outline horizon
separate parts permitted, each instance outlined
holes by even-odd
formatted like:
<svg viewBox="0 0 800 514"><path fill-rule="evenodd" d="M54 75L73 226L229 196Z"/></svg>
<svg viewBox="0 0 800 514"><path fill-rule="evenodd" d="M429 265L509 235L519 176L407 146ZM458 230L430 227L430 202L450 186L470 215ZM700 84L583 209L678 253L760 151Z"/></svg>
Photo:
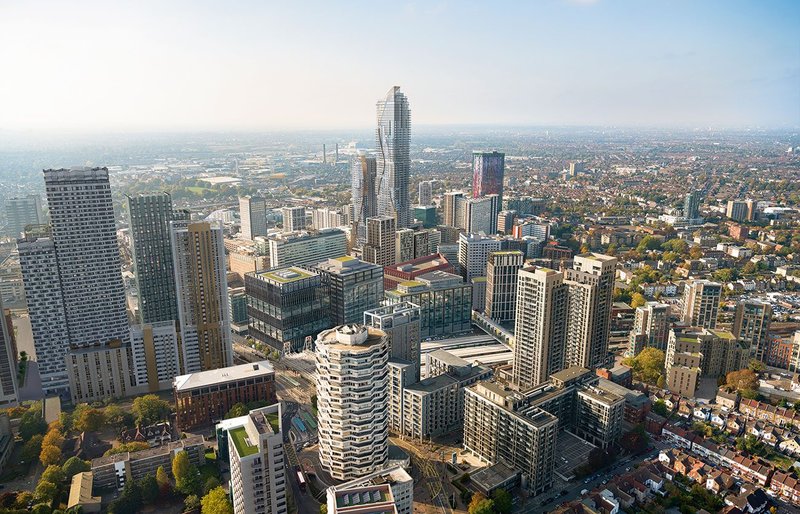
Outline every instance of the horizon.
<svg viewBox="0 0 800 514"><path fill-rule="evenodd" d="M350 2L338 5L311 1L301 6L245 2L230 6L210 2L134 3L69 5L49 2L6 3L0 6L0 54L0 64L11 79L0 84L0 133L179 133L361 130L374 126L375 103L392 85L399 85L410 101L413 127L537 127L653 128L695 130L797 129L800 125L800 28L792 21L800 18L800 2L640 2L599 0L552 0L533 4L442 2L432 5Z"/></svg>

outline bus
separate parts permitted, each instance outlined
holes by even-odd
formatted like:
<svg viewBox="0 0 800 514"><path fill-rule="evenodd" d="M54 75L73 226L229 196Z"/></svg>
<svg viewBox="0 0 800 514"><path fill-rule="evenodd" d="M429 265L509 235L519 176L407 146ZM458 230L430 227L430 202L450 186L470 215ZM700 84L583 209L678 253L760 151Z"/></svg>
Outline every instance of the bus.
<svg viewBox="0 0 800 514"><path fill-rule="evenodd" d="M297 477L298 485L301 491L304 492L306 491L306 482L304 478L303 474L300 470L296 472Z"/></svg>

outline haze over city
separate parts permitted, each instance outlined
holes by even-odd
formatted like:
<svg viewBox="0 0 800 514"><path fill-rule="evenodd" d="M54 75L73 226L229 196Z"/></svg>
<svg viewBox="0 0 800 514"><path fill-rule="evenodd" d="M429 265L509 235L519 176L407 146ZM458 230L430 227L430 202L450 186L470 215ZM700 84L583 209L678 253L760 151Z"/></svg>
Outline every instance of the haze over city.
<svg viewBox="0 0 800 514"><path fill-rule="evenodd" d="M728 127L797 127L800 116L800 6L799 2L551 0L539 2L186 2L0 2L0 131L186 131L349 128L370 126L374 118L371 98L391 84L401 85L412 98L415 125L443 124Z"/></svg>

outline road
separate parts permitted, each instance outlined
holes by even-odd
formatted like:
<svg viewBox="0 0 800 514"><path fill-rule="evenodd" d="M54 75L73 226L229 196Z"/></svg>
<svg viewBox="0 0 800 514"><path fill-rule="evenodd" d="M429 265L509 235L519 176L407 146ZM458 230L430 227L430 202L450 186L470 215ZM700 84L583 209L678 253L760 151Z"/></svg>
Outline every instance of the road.
<svg viewBox="0 0 800 514"><path fill-rule="evenodd" d="M430 496L431 505L438 506L442 514L453 514L449 504L446 490L442 481L442 478L445 474L444 470L437 469L438 462L428 458L425 454L431 455L429 451L421 450L414 445L398 438L392 438L391 443L401 447L408 451L414 466L425 477L421 482L415 479L415 486L424 484ZM415 502L419 501L415 495Z"/></svg>

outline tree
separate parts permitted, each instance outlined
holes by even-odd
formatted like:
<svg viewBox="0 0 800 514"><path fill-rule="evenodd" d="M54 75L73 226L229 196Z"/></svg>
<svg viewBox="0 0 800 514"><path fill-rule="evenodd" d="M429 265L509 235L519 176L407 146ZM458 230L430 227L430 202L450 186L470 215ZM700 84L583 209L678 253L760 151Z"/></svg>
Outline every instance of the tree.
<svg viewBox="0 0 800 514"><path fill-rule="evenodd" d="M202 508L201 511L202 514L233 514L233 508L224 489L218 486L212 490L202 498L201 503Z"/></svg>
<svg viewBox="0 0 800 514"><path fill-rule="evenodd" d="M659 239L650 235L647 235L641 240L637 246L636 250L640 253L644 253L648 251L660 249L661 243Z"/></svg>
<svg viewBox="0 0 800 514"><path fill-rule="evenodd" d="M649 437L641 424L635 427L631 430L624 434L620 441L620 446L631 453L636 454L643 452L647 449L649 442Z"/></svg>
<svg viewBox="0 0 800 514"><path fill-rule="evenodd" d="M130 452L131 453L149 449L151 447L148 443L141 441L132 441L130 442L121 444L108 450L104 454L104 456Z"/></svg>
<svg viewBox="0 0 800 514"><path fill-rule="evenodd" d="M726 376L726 384L729 388L738 390L742 395L757 392L759 385L758 375L751 369L743 369L742 370L730 372Z"/></svg>
<svg viewBox="0 0 800 514"><path fill-rule="evenodd" d="M158 466L156 473L156 479L159 489L160 494L162 497L167 495L171 493L172 486L171 482L163 467L164 466Z"/></svg>
<svg viewBox="0 0 800 514"><path fill-rule="evenodd" d="M703 251L701 247L699 245L695 245L690 248L689 253L689 257L694 260L700 259L703 255Z"/></svg>
<svg viewBox="0 0 800 514"><path fill-rule="evenodd" d="M58 430L50 429L45 435L42 442L43 446L55 446L60 449L63 445L64 441L64 438Z"/></svg>
<svg viewBox="0 0 800 514"><path fill-rule="evenodd" d="M499 514L510 514L512 510L513 504L512 498L510 494L505 489L499 488L501 489L496 489L492 495L492 499L494 503L495 511Z"/></svg>
<svg viewBox="0 0 800 514"><path fill-rule="evenodd" d="M469 514L495 514L495 508L494 501L490 499L484 499L476 504L474 508L470 508L468 511Z"/></svg>
<svg viewBox="0 0 800 514"><path fill-rule="evenodd" d="M666 417L669 413L668 408L664 400L658 400L652 404L652 411L664 417Z"/></svg>
<svg viewBox="0 0 800 514"><path fill-rule="evenodd" d="M665 385L665 378L663 374L660 374L657 380L656 385L658 388L663 389L664 389Z"/></svg>
<svg viewBox="0 0 800 514"><path fill-rule="evenodd" d="M104 414L106 422L118 429L122 429L126 425L129 418L132 418L131 414L127 412L117 405L109 405L104 410Z"/></svg>
<svg viewBox="0 0 800 514"><path fill-rule="evenodd" d="M671 251L680 254L686 253L689 248L688 244L685 240L678 238L674 238L664 242L661 246L662 250L667 251Z"/></svg>
<svg viewBox="0 0 800 514"><path fill-rule="evenodd" d="M51 503L55 498L58 493L58 489L57 485L47 481L40 480L36 487L34 494L35 500L39 502L47 503Z"/></svg>
<svg viewBox="0 0 800 514"><path fill-rule="evenodd" d="M21 454L22 460L29 463L35 461L39 456L41 454L43 435L33 435L24 445Z"/></svg>
<svg viewBox="0 0 800 514"><path fill-rule="evenodd" d="M219 480L217 478L213 477L209 477L206 481L203 487L203 491L206 495L211 491L216 488L220 486Z"/></svg>
<svg viewBox="0 0 800 514"><path fill-rule="evenodd" d="M62 457L62 453L59 447L49 445L51 446L43 446L40 454L39 458L41 462L44 466L57 465L61 464Z"/></svg>
<svg viewBox="0 0 800 514"><path fill-rule="evenodd" d="M481 492L477 492L472 495L468 507L468 512L472 513L472 510L477 507L478 503L479 504L488 498Z"/></svg>
<svg viewBox="0 0 800 514"><path fill-rule="evenodd" d="M33 514L52 514L53 512L52 506L49 504L53 502L47 503L41 503L37 504L32 507L30 512Z"/></svg>
<svg viewBox="0 0 800 514"><path fill-rule="evenodd" d="M638 292L634 292L631 296L631 307L634 308L639 307L645 305L646 301L646 298L642 294Z"/></svg>
<svg viewBox="0 0 800 514"><path fill-rule="evenodd" d="M748 369L752 370L753 372L758 373L765 371L766 367L764 363L756 359L750 359L748 365Z"/></svg>
<svg viewBox="0 0 800 514"><path fill-rule="evenodd" d="M91 471L91 464L87 461L85 461L73 456L66 460L62 467L62 470L66 479L69 480L76 474L80 472Z"/></svg>
<svg viewBox="0 0 800 514"><path fill-rule="evenodd" d="M166 419L169 415L170 411L170 407L169 403L152 394L136 397L133 402L132 411L136 419L136 424L140 426L145 426L153 424Z"/></svg>
<svg viewBox="0 0 800 514"><path fill-rule="evenodd" d="M110 504L108 512L114 514L134 514L138 512L142 505L142 496L137 482L133 481L127 481L119 498Z"/></svg>
<svg viewBox="0 0 800 514"><path fill-rule="evenodd" d="M156 501L159 496L159 486L156 479L151 473L140 479L138 485L141 492L142 501L146 504L150 504Z"/></svg>
<svg viewBox="0 0 800 514"><path fill-rule="evenodd" d="M21 417L19 428L19 434L23 441L27 441L36 435L43 435L47 430L47 425L42 416L41 411L41 404L37 402L26 412Z"/></svg>
<svg viewBox="0 0 800 514"><path fill-rule="evenodd" d="M201 502L200 498L196 495L193 494L186 497L184 502L185 512L193 512L198 510L201 506Z"/></svg>
<svg viewBox="0 0 800 514"><path fill-rule="evenodd" d="M16 499L14 503L14 508L21 509L28 509L28 504L34 501L34 495L29 491L22 491L17 494Z"/></svg>
<svg viewBox="0 0 800 514"><path fill-rule="evenodd" d="M65 475L61 467L54 465L49 465L41 475L41 480L50 482L56 484L62 484L65 480Z"/></svg>
<svg viewBox="0 0 800 514"><path fill-rule="evenodd" d="M75 429L81 432L92 432L100 430L105 425L106 421L105 416L102 410L93 408L87 408L80 411L77 418L73 419L73 425Z"/></svg>
<svg viewBox="0 0 800 514"><path fill-rule="evenodd" d="M195 466L189 460L188 454L184 451L179 451L173 459L172 464L172 470L175 481L175 488L182 493L188 495L195 494L199 488L198 485L198 472Z"/></svg>
<svg viewBox="0 0 800 514"><path fill-rule="evenodd" d="M622 364L632 368L634 379L652 385L656 385L659 377L664 374L665 353L657 348L651 347L647 347L634 357L623 359Z"/></svg>
<svg viewBox="0 0 800 514"><path fill-rule="evenodd" d="M248 410L244 403L235 403L228 412L225 417L227 419L244 416L248 414Z"/></svg>

